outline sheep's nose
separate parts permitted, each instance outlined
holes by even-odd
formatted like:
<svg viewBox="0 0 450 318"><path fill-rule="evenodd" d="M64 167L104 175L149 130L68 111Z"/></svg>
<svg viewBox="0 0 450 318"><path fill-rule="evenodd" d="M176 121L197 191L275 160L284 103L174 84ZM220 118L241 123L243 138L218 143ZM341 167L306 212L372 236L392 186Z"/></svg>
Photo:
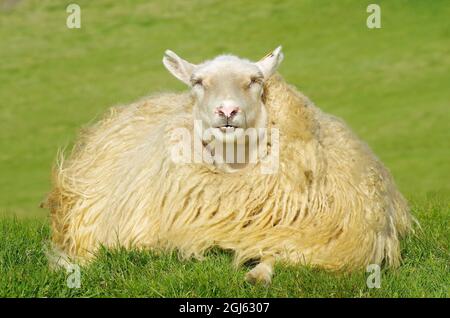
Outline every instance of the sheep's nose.
<svg viewBox="0 0 450 318"><path fill-rule="evenodd" d="M216 109L216 114L218 114L220 116L227 117L225 118L230 118L236 115L240 110L240 108L236 106L221 106L217 108Z"/></svg>

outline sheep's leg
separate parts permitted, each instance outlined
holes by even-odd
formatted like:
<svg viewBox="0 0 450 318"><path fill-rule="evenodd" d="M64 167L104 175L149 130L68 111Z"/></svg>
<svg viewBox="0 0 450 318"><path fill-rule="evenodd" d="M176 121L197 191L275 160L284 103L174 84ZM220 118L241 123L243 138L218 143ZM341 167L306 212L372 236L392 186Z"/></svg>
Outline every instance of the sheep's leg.
<svg viewBox="0 0 450 318"><path fill-rule="evenodd" d="M246 273L245 277L246 281L252 284L257 284L270 285L273 274L273 268L275 260L274 257L267 257L262 259L260 263L256 265L253 269Z"/></svg>

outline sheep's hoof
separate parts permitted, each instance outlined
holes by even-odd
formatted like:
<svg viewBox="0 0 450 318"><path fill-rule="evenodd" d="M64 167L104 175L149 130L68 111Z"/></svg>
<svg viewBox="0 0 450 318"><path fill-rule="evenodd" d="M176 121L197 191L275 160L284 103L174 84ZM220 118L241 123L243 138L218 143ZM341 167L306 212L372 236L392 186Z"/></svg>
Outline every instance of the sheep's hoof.
<svg viewBox="0 0 450 318"><path fill-rule="evenodd" d="M261 285L267 286L271 284L272 274L272 269L266 264L260 263L251 270L245 274L245 280L251 284L256 285L256 284Z"/></svg>

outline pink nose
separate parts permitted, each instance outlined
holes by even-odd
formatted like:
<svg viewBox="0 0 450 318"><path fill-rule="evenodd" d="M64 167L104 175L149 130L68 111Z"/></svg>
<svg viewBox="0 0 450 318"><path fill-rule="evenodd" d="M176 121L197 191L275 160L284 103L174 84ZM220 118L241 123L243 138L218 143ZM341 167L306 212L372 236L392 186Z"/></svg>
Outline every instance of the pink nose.
<svg viewBox="0 0 450 318"><path fill-rule="evenodd" d="M223 116L227 118L230 118L236 115L240 110L240 108L236 106L221 106L215 109L217 110L215 111L218 115Z"/></svg>

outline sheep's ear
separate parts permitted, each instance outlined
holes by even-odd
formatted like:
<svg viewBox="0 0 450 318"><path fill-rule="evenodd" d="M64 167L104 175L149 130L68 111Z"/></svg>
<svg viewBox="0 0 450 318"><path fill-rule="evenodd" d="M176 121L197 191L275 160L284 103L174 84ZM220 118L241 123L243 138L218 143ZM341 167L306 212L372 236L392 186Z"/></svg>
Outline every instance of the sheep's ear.
<svg viewBox="0 0 450 318"><path fill-rule="evenodd" d="M183 82L189 85L191 84L190 81L191 76L196 66L196 65L190 63L186 61L181 58L176 54L170 50L166 50L163 59L163 63L164 65L170 73Z"/></svg>
<svg viewBox="0 0 450 318"><path fill-rule="evenodd" d="M269 78L277 69L283 59L283 54L281 51L282 47L278 46L275 50L268 54L255 64L259 67L263 74L265 79Z"/></svg>

